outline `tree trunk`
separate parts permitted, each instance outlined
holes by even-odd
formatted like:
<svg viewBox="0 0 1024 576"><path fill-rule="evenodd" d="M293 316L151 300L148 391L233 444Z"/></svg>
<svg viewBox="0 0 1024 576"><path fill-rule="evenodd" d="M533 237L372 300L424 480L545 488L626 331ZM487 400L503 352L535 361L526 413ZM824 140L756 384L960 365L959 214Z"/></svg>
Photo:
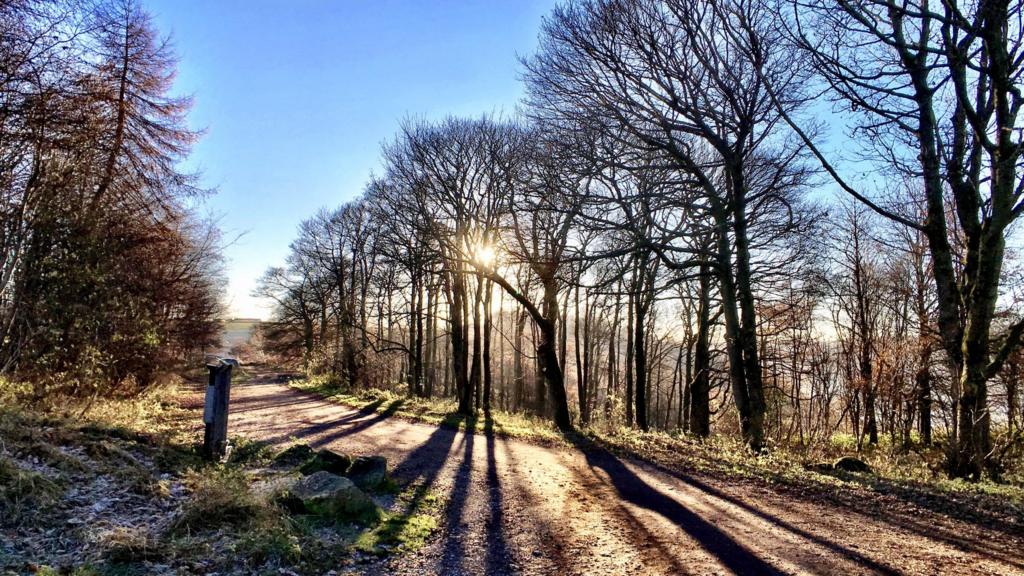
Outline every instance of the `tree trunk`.
<svg viewBox="0 0 1024 576"><path fill-rule="evenodd" d="M469 384L471 388L472 400L474 411L481 409L482 381L482 353L481 320L483 293L483 279L479 275L476 277L477 283L474 293L472 309L473 333L473 344L472 361L469 378Z"/></svg>
<svg viewBox="0 0 1024 576"><path fill-rule="evenodd" d="M605 404L605 418L610 421L612 416L614 397L618 392L618 353L616 343L619 338L620 295L616 294L614 309L613 319L609 337L608 353L607 382Z"/></svg>
<svg viewBox="0 0 1024 576"><path fill-rule="evenodd" d="M468 359L468 345L465 332L465 286L464 275L454 270L451 274L451 288L452 296L450 309L451 315L451 339L452 351L451 358L455 391L458 398L458 410L460 414L469 415L473 414L467 369Z"/></svg>
<svg viewBox="0 0 1024 576"><path fill-rule="evenodd" d="M574 349L577 386L578 406L581 422L587 423L586 409L587 397L586 382L584 376L584 369L582 361L580 330L580 287L578 284L575 289L574 310Z"/></svg>
<svg viewBox="0 0 1024 576"><path fill-rule="evenodd" d="M520 410L524 404L526 386L524 366L524 335L527 317L525 310L520 312L517 319L515 333L515 346L513 362L513 387L514 391L513 398L513 410Z"/></svg>
<svg viewBox="0 0 1024 576"><path fill-rule="evenodd" d="M634 344L634 301L636 300L635 291L631 290L628 297L627 307L628 311L627 316L627 332L625 368L625 387L624 400L625 408L626 426L631 428L634 424L633 399Z"/></svg>
<svg viewBox="0 0 1024 576"><path fill-rule="evenodd" d="M710 432L710 324L710 265L705 261L700 268L697 320L697 331L694 347L694 356L693 379L689 384L689 432L701 438L709 436Z"/></svg>
<svg viewBox="0 0 1024 576"><path fill-rule="evenodd" d="M491 307L493 291L492 283L488 280L481 279L481 283L486 283L484 299L483 300L483 313L484 317L483 334L483 408L486 414L490 414L491 410L492 392L491 342L491 335L493 322Z"/></svg>
<svg viewBox="0 0 1024 576"><path fill-rule="evenodd" d="M748 407L746 439L750 448L759 453L764 447L764 428L765 406L761 368L758 349L756 311L751 282L746 216L745 211L746 202L744 186L742 182L742 170L734 170L732 175L733 183L733 230L736 258L736 294L740 309L741 324L737 335L742 352L743 370Z"/></svg>
<svg viewBox="0 0 1024 576"><path fill-rule="evenodd" d="M409 299L408 338L407 352L408 364L407 376L408 392L410 396L418 396L418 373L420 369L418 365L418 350L421 350L417 337L421 332L417 330L418 318L418 299L419 283L418 274L414 273L412 275Z"/></svg>
<svg viewBox="0 0 1024 576"><path fill-rule="evenodd" d="M427 290L427 299L426 308L427 320L425 333L426 345L426 357L424 373L424 393L425 397L430 398L433 396L436 378L436 310L437 301L434 286L428 283Z"/></svg>
<svg viewBox="0 0 1024 576"><path fill-rule="evenodd" d="M717 274L719 279L723 318L725 329L725 340L733 399L737 409L741 433L748 446L754 447L757 437L751 415L751 403L748 395L743 354L743 344L736 298L736 292L730 248L727 216L721 207L716 207L713 213L716 221L715 254Z"/></svg>
<svg viewBox="0 0 1024 576"><path fill-rule="evenodd" d="M634 361L635 373L634 377L635 397L635 412L637 426L642 430L646 431L649 427L647 409L647 366L646 333L645 326L647 307L647 299L645 295L638 292L634 301L635 306L634 321ZM646 287L641 285L641 289Z"/></svg>

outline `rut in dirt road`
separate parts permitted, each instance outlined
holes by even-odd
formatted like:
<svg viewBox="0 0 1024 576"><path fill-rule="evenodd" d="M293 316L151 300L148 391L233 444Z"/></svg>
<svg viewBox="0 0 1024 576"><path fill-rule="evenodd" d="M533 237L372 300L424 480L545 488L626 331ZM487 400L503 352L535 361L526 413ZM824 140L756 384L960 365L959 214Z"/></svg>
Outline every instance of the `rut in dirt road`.
<svg viewBox="0 0 1024 576"><path fill-rule="evenodd" d="M771 574L775 573L870 574L1024 574L1020 538L927 512L911 518L897 514L868 514L773 491L749 484L665 473L652 466L601 451L545 447L485 434L469 434L390 417L387 411L376 413L337 405L262 377L233 389L231 431L281 444L297 441L356 454L383 454L394 466L394 475L400 482L417 482L420 497L429 489L448 498L442 531L422 550L359 569L373 574Z"/></svg>

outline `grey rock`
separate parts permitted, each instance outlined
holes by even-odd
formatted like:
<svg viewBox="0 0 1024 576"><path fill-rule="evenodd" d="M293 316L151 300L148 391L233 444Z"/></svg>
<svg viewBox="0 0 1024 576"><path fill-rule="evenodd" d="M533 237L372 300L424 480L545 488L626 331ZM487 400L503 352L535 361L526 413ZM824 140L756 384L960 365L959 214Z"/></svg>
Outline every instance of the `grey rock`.
<svg viewBox="0 0 1024 576"><path fill-rule="evenodd" d="M305 511L312 514L340 519L365 520L377 516L378 510L373 501L349 479L324 471L318 471L297 481L290 491L290 496L301 502Z"/></svg>
<svg viewBox="0 0 1024 576"><path fill-rule="evenodd" d="M362 456L354 459L351 464L346 474L358 487L364 490L371 490L380 486L387 478L387 459L382 456Z"/></svg>
<svg viewBox="0 0 1024 576"><path fill-rule="evenodd" d="M276 455L273 460L274 465L278 467L294 467L302 465L314 458L315 454L314 450L308 445L304 444L295 444Z"/></svg>
<svg viewBox="0 0 1024 576"><path fill-rule="evenodd" d="M314 457L301 466L300 471L305 475L309 475L321 471L325 471L337 475L344 475L348 470L353 460L347 455L327 449L321 449Z"/></svg>

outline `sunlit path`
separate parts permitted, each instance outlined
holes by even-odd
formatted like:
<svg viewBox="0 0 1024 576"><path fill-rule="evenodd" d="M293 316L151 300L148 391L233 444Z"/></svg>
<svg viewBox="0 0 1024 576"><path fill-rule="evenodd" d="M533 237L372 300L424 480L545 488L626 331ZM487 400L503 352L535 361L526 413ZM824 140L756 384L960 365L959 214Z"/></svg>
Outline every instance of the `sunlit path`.
<svg viewBox="0 0 1024 576"><path fill-rule="evenodd" d="M707 477L679 478L641 463L599 452L582 453L569 448L549 448L481 433L471 435L345 407L297 391L266 377L236 387L230 425L235 432L286 444L295 440L357 454L384 454L401 481L418 481L448 498L443 531L418 553L359 568L376 574L718 574L784 574L927 573L932 565L955 566L963 574L1024 574L1024 564L1012 540L986 539L985 532L935 517L902 524L740 483L726 483Z"/></svg>

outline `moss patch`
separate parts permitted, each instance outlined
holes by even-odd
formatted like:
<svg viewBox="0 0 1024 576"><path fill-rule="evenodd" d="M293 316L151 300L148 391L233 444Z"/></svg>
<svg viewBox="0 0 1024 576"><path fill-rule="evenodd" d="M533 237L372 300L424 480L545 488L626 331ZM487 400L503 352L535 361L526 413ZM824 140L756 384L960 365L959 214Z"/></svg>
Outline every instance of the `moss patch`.
<svg viewBox="0 0 1024 576"><path fill-rule="evenodd" d="M441 502L434 494L424 492L420 487L401 492L395 511L385 513L380 523L372 529L359 534L353 548L368 554L383 555L395 552L408 552L418 550L438 528L441 508Z"/></svg>

